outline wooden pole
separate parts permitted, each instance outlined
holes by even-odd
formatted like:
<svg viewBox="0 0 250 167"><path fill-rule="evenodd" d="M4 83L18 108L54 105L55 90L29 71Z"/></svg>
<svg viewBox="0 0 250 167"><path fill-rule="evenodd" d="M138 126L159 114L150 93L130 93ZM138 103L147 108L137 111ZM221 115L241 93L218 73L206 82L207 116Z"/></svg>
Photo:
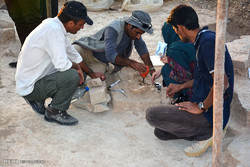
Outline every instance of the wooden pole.
<svg viewBox="0 0 250 167"><path fill-rule="evenodd" d="M47 14L47 18L51 18L52 17L52 13L51 0L46 0L46 6Z"/></svg>
<svg viewBox="0 0 250 167"><path fill-rule="evenodd" d="M225 50L226 28L227 23L228 5L228 1L226 0L218 0L217 5L217 11L216 32L215 53L214 84L214 91L213 112L213 163L213 167L221 167L222 165L221 159L222 159L222 137L223 115L223 103L224 81L224 74Z"/></svg>

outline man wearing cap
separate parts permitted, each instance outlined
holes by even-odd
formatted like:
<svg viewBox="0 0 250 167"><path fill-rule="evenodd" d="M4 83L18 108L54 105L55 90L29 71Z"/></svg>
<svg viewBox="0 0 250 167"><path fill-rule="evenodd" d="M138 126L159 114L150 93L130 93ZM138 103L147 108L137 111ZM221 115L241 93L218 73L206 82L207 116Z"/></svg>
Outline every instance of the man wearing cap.
<svg viewBox="0 0 250 167"><path fill-rule="evenodd" d="M113 21L107 26L98 31L96 34L86 37L84 37L74 42L73 45L75 48L81 55L84 61L89 67L95 71L99 71L105 73L108 69L108 63L112 63L115 67L112 73L119 71L122 67L126 66L130 67L139 72L146 72L146 65L149 67L151 75L155 70L149 57L149 53L145 43L142 38L141 35L146 32L152 35L153 29L151 23L151 19L148 13L141 11L137 10L133 12L131 17L126 17L118 19ZM136 61L129 58L133 49L134 45L144 64Z"/></svg>
<svg viewBox="0 0 250 167"><path fill-rule="evenodd" d="M58 123L64 125L73 125L78 123L77 119L67 114L66 110L68 109L73 95L79 84L84 83L84 76L82 70L88 73L89 69L83 62L81 57L71 44L67 38L67 32L75 34L81 29L83 29L85 23L92 25L93 21L88 17L86 8L81 2L71 1L65 3L56 18L49 18L45 20L29 34L24 43L18 59L16 75L15 77L16 81L16 90L18 94L25 98L26 102L38 113L44 115L45 120ZM104 73L89 73L90 77L105 79ZM50 97L53 98L51 102L46 109L44 105L46 99Z"/></svg>

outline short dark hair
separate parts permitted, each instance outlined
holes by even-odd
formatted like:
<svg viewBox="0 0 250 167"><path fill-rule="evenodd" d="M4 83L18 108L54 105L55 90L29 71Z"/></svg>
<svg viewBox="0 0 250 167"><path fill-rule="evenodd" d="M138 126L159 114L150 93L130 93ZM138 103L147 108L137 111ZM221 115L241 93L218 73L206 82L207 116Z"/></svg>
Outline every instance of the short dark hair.
<svg viewBox="0 0 250 167"><path fill-rule="evenodd" d="M66 1L63 6L57 16L58 16L59 20L63 23L67 23L69 21L74 21L74 22L76 25L79 20L84 20L88 25L92 25L93 23L93 21L88 17L87 13L87 9L81 2L75 1Z"/></svg>
<svg viewBox="0 0 250 167"><path fill-rule="evenodd" d="M138 28L138 27L131 24L132 28L131 26L131 29ZM125 22L125 25L128 25L130 23Z"/></svg>
<svg viewBox="0 0 250 167"><path fill-rule="evenodd" d="M69 15L62 10L58 13L57 17L58 15L59 20L63 23L67 23L69 21L74 21L74 22L76 25L79 20L83 20L84 19L80 18L73 17Z"/></svg>
<svg viewBox="0 0 250 167"><path fill-rule="evenodd" d="M167 23L168 23L177 28L177 25L181 25L185 26L188 30L193 30L199 28L199 23L197 14L193 8L187 5L180 5L172 9L172 10L169 17L168 16Z"/></svg>
<svg viewBox="0 0 250 167"><path fill-rule="evenodd" d="M68 14L66 10L64 9L67 7L68 3L65 3L57 15L58 19L63 23L66 23L70 21L74 21L74 22L76 25L79 20L83 20L82 18L74 17Z"/></svg>

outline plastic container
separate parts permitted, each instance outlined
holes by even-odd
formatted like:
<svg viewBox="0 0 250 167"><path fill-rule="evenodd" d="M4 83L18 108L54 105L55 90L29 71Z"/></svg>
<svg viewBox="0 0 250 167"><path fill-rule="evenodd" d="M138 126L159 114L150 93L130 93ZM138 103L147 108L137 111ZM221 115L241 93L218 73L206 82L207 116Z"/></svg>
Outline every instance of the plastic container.
<svg viewBox="0 0 250 167"><path fill-rule="evenodd" d="M90 90L89 89L87 86L80 86L82 87L78 87L76 91L74 93L72 97L71 103L83 97L86 92Z"/></svg>

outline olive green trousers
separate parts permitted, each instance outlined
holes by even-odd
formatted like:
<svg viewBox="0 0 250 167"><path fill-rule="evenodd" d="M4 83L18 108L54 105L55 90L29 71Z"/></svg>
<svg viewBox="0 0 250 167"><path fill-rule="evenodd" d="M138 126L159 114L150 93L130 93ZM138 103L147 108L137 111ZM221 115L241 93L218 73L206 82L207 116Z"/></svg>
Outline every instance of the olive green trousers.
<svg viewBox="0 0 250 167"><path fill-rule="evenodd" d="M33 91L28 95L23 97L26 99L32 101L42 101L50 97L52 100L50 104L53 108L63 111L65 111L69 108L70 104L73 94L79 85L80 79L79 75L77 71L73 69L70 69L63 72L57 72L44 77L36 82Z"/></svg>

